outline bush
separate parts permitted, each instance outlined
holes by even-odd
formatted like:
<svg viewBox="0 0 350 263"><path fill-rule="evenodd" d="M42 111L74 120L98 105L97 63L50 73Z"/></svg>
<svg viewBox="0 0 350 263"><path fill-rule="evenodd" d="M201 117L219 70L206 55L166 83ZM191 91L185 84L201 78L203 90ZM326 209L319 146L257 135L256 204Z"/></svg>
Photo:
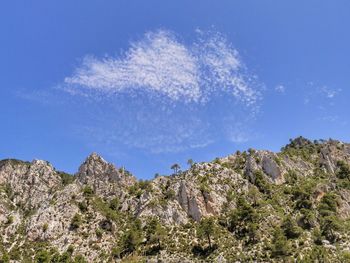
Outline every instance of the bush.
<svg viewBox="0 0 350 263"><path fill-rule="evenodd" d="M143 192L142 189L139 188L139 184L138 183L134 183L136 184L131 185L128 190L129 194L132 196L137 196L135 197L140 198Z"/></svg>
<svg viewBox="0 0 350 263"><path fill-rule="evenodd" d="M339 220L336 216L332 215L333 216L327 216L321 219L321 229L322 235L326 237L328 240L333 242L337 240L337 237L336 232L341 231L343 228L341 220Z"/></svg>
<svg viewBox="0 0 350 263"><path fill-rule="evenodd" d="M313 190L313 185L309 183L300 183L301 186L297 185L293 187L292 192L292 198L295 202L295 208L298 209L311 209L312 207L312 203L311 198Z"/></svg>
<svg viewBox="0 0 350 263"><path fill-rule="evenodd" d="M303 262L309 263L320 262L333 262L329 257L329 253L326 248L325 248L321 246L314 246L311 251L310 249L307 254L305 256L303 260ZM343 262L348 262L346 261L340 261Z"/></svg>
<svg viewBox="0 0 350 263"><path fill-rule="evenodd" d="M38 252L35 257L35 262L40 263L46 263L50 262L50 256L48 252L49 251L43 250L42 250Z"/></svg>
<svg viewBox="0 0 350 263"><path fill-rule="evenodd" d="M43 232L46 232L48 228L48 223L44 223L42 228Z"/></svg>
<svg viewBox="0 0 350 263"><path fill-rule="evenodd" d="M338 203L338 197L336 194L332 193L326 193L322 198L318 208L319 212L321 216L328 216L333 214L337 211Z"/></svg>
<svg viewBox="0 0 350 263"><path fill-rule="evenodd" d="M302 226L306 229L310 229L316 226L317 222L317 220L314 211L312 210L306 209L304 208L300 210L301 214L302 214L301 219Z"/></svg>
<svg viewBox="0 0 350 263"><path fill-rule="evenodd" d="M138 248L142 241L142 234L141 230L137 227L133 226L132 228L124 232L120 239L120 249L118 252L119 255L118 256L129 254L133 252Z"/></svg>
<svg viewBox="0 0 350 263"><path fill-rule="evenodd" d="M7 218L6 225L11 225L14 221L14 216L13 215L9 215Z"/></svg>
<svg viewBox="0 0 350 263"><path fill-rule="evenodd" d="M302 230L290 216L288 216L284 221L282 225L282 230L283 228L284 233L288 239L292 239L297 238L301 235L302 231Z"/></svg>
<svg viewBox="0 0 350 263"><path fill-rule="evenodd" d="M119 212L112 209L111 208L111 203L106 203L100 198L95 198L92 203L94 208L94 209L98 211L105 216L107 220L117 221L119 218ZM116 205L116 203L115 202L112 206L113 208L115 204Z"/></svg>
<svg viewBox="0 0 350 263"><path fill-rule="evenodd" d="M61 179L61 182L63 186L65 186L71 184L74 180L74 176L66 173L64 172L58 171L60 172L57 172Z"/></svg>
<svg viewBox="0 0 350 263"><path fill-rule="evenodd" d="M160 249L161 247L161 241L165 238L166 234L165 228L163 227L157 218L153 218L148 221L146 226L145 227L145 228L147 243L152 244L157 244L157 248Z"/></svg>
<svg viewBox="0 0 350 263"><path fill-rule="evenodd" d="M103 234L103 231L102 230L98 228L98 230L97 228L95 232L96 234L96 235L99 239L102 238Z"/></svg>
<svg viewBox="0 0 350 263"><path fill-rule="evenodd" d="M139 184L139 188L144 191L151 192L152 190L152 186L151 181L145 180L140 180L138 184Z"/></svg>
<svg viewBox="0 0 350 263"><path fill-rule="evenodd" d="M82 255L79 255L75 256L75 257L73 261L73 263L87 263L88 262Z"/></svg>
<svg viewBox="0 0 350 263"><path fill-rule="evenodd" d="M87 211L88 209L87 203L84 201L78 203L78 208L79 208L82 213L83 211L83 213Z"/></svg>
<svg viewBox="0 0 350 263"><path fill-rule="evenodd" d="M231 212L228 219L229 224L228 226L228 230L235 233L238 238L242 237L247 235L249 237L249 241L252 242L256 241L257 233L257 227L256 223L258 222L258 214L254 208L241 196L237 200L236 205L236 209Z"/></svg>
<svg viewBox="0 0 350 263"><path fill-rule="evenodd" d="M10 200L13 200L13 194L14 196L13 191L11 186L8 182L6 185L5 183L4 189L7 196Z"/></svg>
<svg viewBox="0 0 350 263"><path fill-rule="evenodd" d="M74 217L73 217L70 225L73 230L77 229L81 226L82 222L81 216L79 214L75 214Z"/></svg>
<svg viewBox="0 0 350 263"><path fill-rule="evenodd" d="M259 190L261 192L265 194L270 195L272 190L272 188L270 184L265 178L263 174L260 170L256 170L254 173L254 175L255 179L253 183L254 183Z"/></svg>
<svg viewBox="0 0 350 263"><path fill-rule="evenodd" d="M275 231L273 236L272 245L272 249L271 247L273 257L279 257L288 256L290 253L291 248L289 243L281 228L278 227Z"/></svg>
<svg viewBox="0 0 350 263"><path fill-rule="evenodd" d="M110 201L109 205L110 209L112 209L114 211L118 211L120 208L120 202L118 198L116 197Z"/></svg>
<svg viewBox="0 0 350 263"><path fill-rule="evenodd" d="M175 198L175 194L176 195L174 190L170 189L168 189L165 193L165 197L167 200L171 200Z"/></svg>
<svg viewBox="0 0 350 263"><path fill-rule="evenodd" d="M83 195L87 198L93 197L92 196L94 193L93 188L92 190L91 186L85 186L83 189Z"/></svg>
<svg viewBox="0 0 350 263"><path fill-rule="evenodd" d="M10 258L8 254L6 253L8 252L3 252L0 262L3 263L9 263L10 262Z"/></svg>
<svg viewBox="0 0 350 263"><path fill-rule="evenodd" d="M348 164L346 162L342 161L338 161L337 164L338 170L336 174L337 177L341 179L346 179L350 180L350 168Z"/></svg>

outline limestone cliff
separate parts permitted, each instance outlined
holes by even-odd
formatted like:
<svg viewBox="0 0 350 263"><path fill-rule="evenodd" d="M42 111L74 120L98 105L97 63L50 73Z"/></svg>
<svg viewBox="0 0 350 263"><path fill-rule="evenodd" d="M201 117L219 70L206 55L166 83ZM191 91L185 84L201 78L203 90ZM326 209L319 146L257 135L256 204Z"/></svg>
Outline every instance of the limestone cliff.
<svg viewBox="0 0 350 263"><path fill-rule="evenodd" d="M322 262L321 256L334 262L342 262L350 255L348 251L350 240L347 226L350 218L350 145L334 140L312 142L301 137L292 141L278 153L262 150L252 150L237 153L205 163L195 163L187 170L175 175L160 176L150 181L139 181L123 167L117 168L95 153L91 154L80 167L74 176L56 170L49 162L38 160L27 162L12 159L0 161L0 258L5 262L9 259L15 262L58 262L65 256L72 262L110 262L130 260L155 262L159 260L165 262L214 262L243 262L252 260L258 262L280 261L289 257ZM213 244L201 239L201 227L208 218L213 219L211 236ZM287 251L276 248L277 237L281 239ZM39 261L45 254L49 261ZM156 222L160 225L149 230Z"/></svg>

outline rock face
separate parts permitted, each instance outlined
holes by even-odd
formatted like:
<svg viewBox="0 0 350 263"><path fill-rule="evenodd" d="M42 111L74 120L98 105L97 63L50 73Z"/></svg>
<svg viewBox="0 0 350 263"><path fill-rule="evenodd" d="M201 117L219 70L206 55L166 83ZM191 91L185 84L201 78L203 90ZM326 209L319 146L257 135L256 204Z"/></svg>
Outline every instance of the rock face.
<svg viewBox="0 0 350 263"><path fill-rule="evenodd" d="M279 183L283 183L283 178L281 170L274 159L275 158L273 157L278 158L273 155L264 155L262 161L262 168L263 170L274 182Z"/></svg>
<svg viewBox="0 0 350 263"><path fill-rule="evenodd" d="M136 178L133 176L125 172L123 168L118 170L114 165L107 162L101 157L95 153L92 153L79 168L79 172L76 174L77 181L82 184L87 184L93 186L94 191L99 194L112 194L118 189L115 189L117 184L121 187L126 187L131 185L136 182Z"/></svg>
<svg viewBox="0 0 350 263"><path fill-rule="evenodd" d="M69 175L56 171L49 162L38 160L27 162L12 160L0 160L0 257L13 253L14 261L33 260L40 249L38 244L42 244L60 254L70 251L71 256L81 255L89 262L112 262L125 254L119 243L140 219L140 228L146 229L143 239L138 240L136 236L129 236L130 242L141 243L144 249L156 247L147 243L150 239L148 229L150 220L157 219L163 227L167 229L167 244L161 244L162 251L156 257L150 252L139 252L143 255L149 253L149 260L163 260L163 262L187 262L200 261L204 258L196 257L200 243L196 235L196 226L207 218L215 218L221 233L220 242L231 242L230 245L217 243L218 247L217 251L207 258L207 262L235 262L246 261L237 258L238 253L246 254L249 259L257 258L264 254L263 262L270 261L272 255L267 248L271 247L272 229L282 222L281 211L297 220L301 226L303 210L296 211L298 205L302 204L309 209L314 209L316 223L310 223L313 227L322 229L321 213L318 208L327 194L331 193L337 196L337 209L328 213L335 213L342 220L350 220L350 188L346 178L346 168L350 163L350 145L335 140L312 142L303 138L298 138L287 145L279 154L263 150L238 153L206 163L196 163L187 170L177 175L161 176L150 181L139 181L124 168L118 168L95 153L88 156L75 175ZM244 250L249 237L241 237L237 229L246 223L243 219L234 226L229 225L235 212L243 204L236 201L243 196L247 203L265 215L260 220L261 242L254 241L252 246ZM309 239L299 243L299 247L312 243L311 230L305 234ZM345 232L339 248L346 247L350 240ZM311 191L309 199L302 203L296 199L305 195L304 191ZM290 192L303 186L308 187L296 195ZM281 192L286 194L279 199L272 200L274 194ZM27 251L16 256L15 251ZM234 247L236 254L226 247ZM277 204L281 208L276 212Z"/></svg>
<svg viewBox="0 0 350 263"><path fill-rule="evenodd" d="M253 154L252 154L247 157L247 161L246 165L245 172L251 179L252 181L256 181L255 180L254 172L258 170L262 170L267 176L268 179L277 184L280 184L284 182L284 179L282 170L282 166L277 164L277 161L279 161L279 157L274 153L266 151L260 151ZM259 163L256 162L258 161Z"/></svg>
<svg viewBox="0 0 350 263"><path fill-rule="evenodd" d="M0 165L0 185L6 185L11 192L10 198L14 204L28 210L37 208L40 205L50 199L50 195L59 188L61 184L61 180L58 174L55 172L53 167L47 161L35 160L31 163L27 163L13 160L3 160Z"/></svg>

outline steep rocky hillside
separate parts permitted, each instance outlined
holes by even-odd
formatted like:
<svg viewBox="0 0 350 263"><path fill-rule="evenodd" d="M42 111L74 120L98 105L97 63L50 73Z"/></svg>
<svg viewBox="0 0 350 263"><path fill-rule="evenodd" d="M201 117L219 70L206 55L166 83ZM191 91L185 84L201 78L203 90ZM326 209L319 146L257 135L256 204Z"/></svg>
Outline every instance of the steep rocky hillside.
<svg viewBox="0 0 350 263"><path fill-rule="evenodd" d="M350 262L350 144L332 140L312 142L300 137L293 140L278 153L251 149L206 163L190 163L189 169L169 176L158 176L150 181L139 181L125 169L115 167L96 154L91 154L81 166L74 176L55 170L49 162L37 160L26 162L11 159L0 161L0 262L223 262Z"/></svg>

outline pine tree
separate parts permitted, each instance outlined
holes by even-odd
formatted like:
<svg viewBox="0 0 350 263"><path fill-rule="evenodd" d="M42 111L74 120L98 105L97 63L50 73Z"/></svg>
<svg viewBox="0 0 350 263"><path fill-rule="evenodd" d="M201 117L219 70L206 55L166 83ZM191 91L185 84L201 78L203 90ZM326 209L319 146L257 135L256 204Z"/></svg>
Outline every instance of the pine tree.
<svg viewBox="0 0 350 263"><path fill-rule="evenodd" d="M212 239L213 237L216 233L216 228L214 219L211 217L209 218L203 218L200 222L197 231L198 236L201 238L203 238L203 237L207 239L209 247L212 248Z"/></svg>

